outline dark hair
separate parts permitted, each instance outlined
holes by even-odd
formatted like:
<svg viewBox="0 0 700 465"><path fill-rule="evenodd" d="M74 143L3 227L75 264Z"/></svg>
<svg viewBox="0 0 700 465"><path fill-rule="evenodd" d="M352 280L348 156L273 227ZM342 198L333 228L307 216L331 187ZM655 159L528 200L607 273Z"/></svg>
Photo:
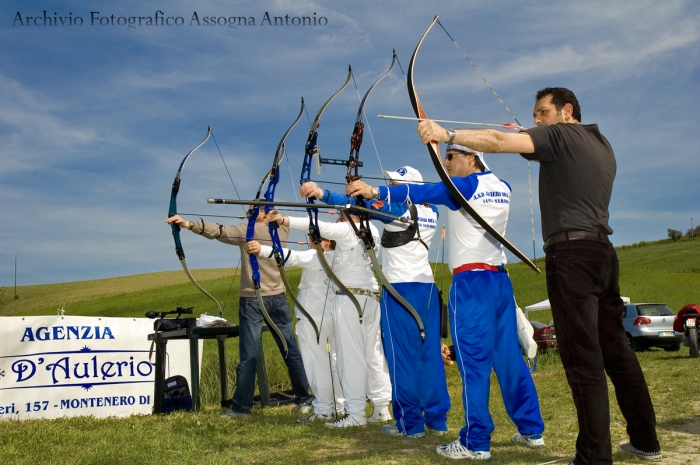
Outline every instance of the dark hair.
<svg viewBox="0 0 700 465"><path fill-rule="evenodd" d="M329 242L329 247L331 250L335 250L336 246L336 241L334 240L328 239L324 237L321 237L320 239L321 241L326 240L330 241Z"/></svg>
<svg viewBox="0 0 700 465"><path fill-rule="evenodd" d="M474 157L475 164L476 166L481 172L485 172L486 170L485 166L484 165L481 160L476 154L472 153L472 154Z"/></svg>
<svg viewBox="0 0 700 465"><path fill-rule="evenodd" d="M561 111L564 105L568 103L572 105L573 109L572 117L581 123L581 110L577 99L573 92L566 88L560 87L548 87L538 91L536 95L536 102L550 94L552 104L554 105L557 111Z"/></svg>

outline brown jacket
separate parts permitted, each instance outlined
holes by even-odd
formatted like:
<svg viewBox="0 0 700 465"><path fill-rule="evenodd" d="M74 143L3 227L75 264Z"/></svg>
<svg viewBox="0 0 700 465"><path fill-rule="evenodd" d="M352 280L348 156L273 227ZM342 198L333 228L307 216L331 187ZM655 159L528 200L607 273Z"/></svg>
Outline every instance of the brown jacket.
<svg viewBox="0 0 700 465"><path fill-rule="evenodd" d="M240 297L256 297L252 278L252 271L248 253L245 248L245 240L247 229L247 223L242 223L237 225L225 226L214 223L195 221L192 228L193 232L209 239L216 239L223 243L239 246L241 257ZM266 296L283 294L285 290L275 260L258 260L260 272L260 287L261 295ZM271 245L268 227L266 223L255 223L255 238L265 245ZM287 241L289 234L289 227L282 226L277 229L281 241Z"/></svg>

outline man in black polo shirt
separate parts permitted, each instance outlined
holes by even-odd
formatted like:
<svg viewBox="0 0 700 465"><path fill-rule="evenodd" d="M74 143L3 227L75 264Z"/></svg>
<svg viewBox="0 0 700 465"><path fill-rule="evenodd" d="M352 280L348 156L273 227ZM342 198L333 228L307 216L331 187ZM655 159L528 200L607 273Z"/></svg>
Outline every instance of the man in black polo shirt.
<svg viewBox="0 0 700 465"><path fill-rule="evenodd" d="M545 88L537 93L533 114L536 127L514 134L491 130L447 130L431 120L419 122L418 131L423 142L453 142L479 151L497 153L519 153L526 159L540 162L539 195L543 237L545 241L547 288L557 333L559 349L578 415L579 432L574 465L612 464L609 405L606 372L614 385L618 404L625 419L630 440L620 444L619 448L645 460L661 460L662 456L655 429L655 415L645 379L635 354L627 344L621 319L623 307L619 289L619 265L616 253L607 236L613 232L608 223L608 209L616 168L613 150L596 125L581 125L580 105L573 93L566 88Z"/></svg>

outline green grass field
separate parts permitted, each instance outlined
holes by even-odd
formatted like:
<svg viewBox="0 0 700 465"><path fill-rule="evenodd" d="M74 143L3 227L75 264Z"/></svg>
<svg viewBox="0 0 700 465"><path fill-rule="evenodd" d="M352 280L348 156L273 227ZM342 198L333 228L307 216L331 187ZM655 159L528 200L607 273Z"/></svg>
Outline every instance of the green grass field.
<svg viewBox="0 0 700 465"><path fill-rule="evenodd" d="M167 416L137 416L121 419L83 418L0 422L0 459L6 464L114 464L157 463L176 464L271 463L415 464L451 462L434 454L435 445L455 439L463 421L460 380L456 367L447 367L447 379L453 405L447 422L451 432L444 438L430 436L416 440L383 436L375 426L333 432L320 425L298 425L289 405L255 411L251 421L234 421L220 418L216 355L214 344L206 341L202 375L202 411L195 413L177 413ZM195 306L195 313L217 314L214 306L189 283L182 270L83 282L19 287L16 301L6 291L0 303L0 316L51 315L63 307L68 315L124 317L142 317L147 310L167 311L179 306ZM668 464L700 463L695 444L700 428L687 440L688 425L700 425L700 403L693 398L698 385L699 359L688 359L688 349L683 347L679 353L653 349L638 354L655 404L660 438ZM659 241L618 248L621 265L621 293L636 302L666 302L675 312L687 303L700 301L700 241ZM491 409L496 427L492 443L493 464L535 464L573 455L577 427L575 411L557 352L538 356L538 369L534 374L546 427L546 449L531 451L510 443L515 430L504 410L495 376L492 380ZM225 306L224 317L237 322L238 280L232 269L195 270L195 278ZM520 263L509 267L518 302L521 307L546 299L545 279ZM272 391L289 388L282 359L269 335L264 336ZM625 427L611 387L612 434L614 444L626 438ZM233 369L237 362L237 341L228 341L230 387L235 382ZM637 463L631 456L615 453L615 463ZM545 311L531 314L532 319L548 322L552 315ZM299 272L291 269L289 276L293 287L299 282ZM444 290L449 286L449 273L442 271ZM542 258L536 262L541 269L545 266ZM440 284L441 271L435 273Z"/></svg>

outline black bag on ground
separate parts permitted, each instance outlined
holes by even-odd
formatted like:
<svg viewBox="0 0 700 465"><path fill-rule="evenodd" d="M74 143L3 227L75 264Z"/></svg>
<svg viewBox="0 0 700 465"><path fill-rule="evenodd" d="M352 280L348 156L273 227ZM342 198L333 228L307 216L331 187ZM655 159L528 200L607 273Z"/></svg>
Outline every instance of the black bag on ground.
<svg viewBox="0 0 700 465"><path fill-rule="evenodd" d="M165 379L163 392L164 396L163 405L163 413L167 414L177 410L188 411L192 411L192 398L187 381L183 376L177 375L169 378Z"/></svg>

